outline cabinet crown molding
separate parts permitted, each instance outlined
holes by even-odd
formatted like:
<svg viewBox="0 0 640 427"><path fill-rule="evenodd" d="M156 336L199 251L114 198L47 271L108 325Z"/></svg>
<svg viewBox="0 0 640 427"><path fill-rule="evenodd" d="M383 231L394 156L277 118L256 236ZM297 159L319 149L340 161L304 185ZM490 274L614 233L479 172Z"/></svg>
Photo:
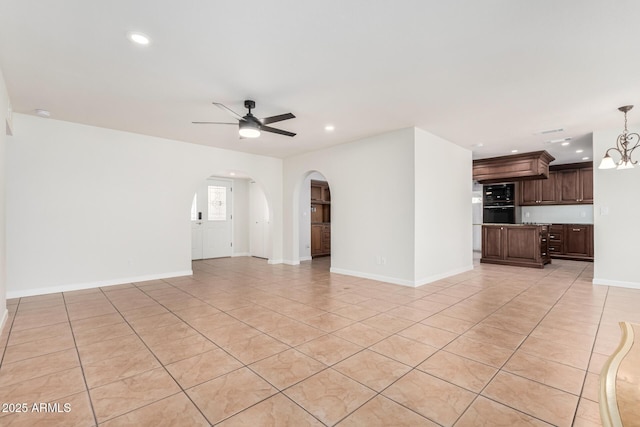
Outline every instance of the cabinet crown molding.
<svg viewBox="0 0 640 427"><path fill-rule="evenodd" d="M549 163L556 159L545 150L476 160L473 161L473 179L483 184L540 179L547 179L549 171Z"/></svg>

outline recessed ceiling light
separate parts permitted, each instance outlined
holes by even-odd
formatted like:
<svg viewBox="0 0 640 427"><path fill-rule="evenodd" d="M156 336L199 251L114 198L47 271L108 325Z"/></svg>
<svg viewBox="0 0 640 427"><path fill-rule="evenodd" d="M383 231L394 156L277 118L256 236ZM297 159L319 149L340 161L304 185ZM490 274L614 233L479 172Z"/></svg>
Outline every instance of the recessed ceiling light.
<svg viewBox="0 0 640 427"><path fill-rule="evenodd" d="M567 146L571 144L568 142L564 142L560 145L565 146Z"/></svg>
<svg viewBox="0 0 640 427"><path fill-rule="evenodd" d="M144 34L135 32L133 32L128 34L128 38L135 43L141 45L148 45L150 42L150 38Z"/></svg>
<svg viewBox="0 0 640 427"><path fill-rule="evenodd" d="M589 160L589 157L583 157L582 160Z"/></svg>
<svg viewBox="0 0 640 427"><path fill-rule="evenodd" d="M482 143L474 143L476 144L472 144L471 147L475 147L480 148L478 147L482 147L485 145Z"/></svg>
<svg viewBox="0 0 640 427"><path fill-rule="evenodd" d="M545 141L548 143L554 143L570 141L573 138L571 137L566 137L564 138L556 139Z"/></svg>
<svg viewBox="0 0 640 427"><path fill-rule="evenodd" d="M556 129L552 129L539 131L534 133L534 135L547 134L559 132L561 132L565 130L562 128L558 128Z"/></svg>
<svg viewBox="0 0 640 427"><path fill-rule="evenodd" d="M324 131L331 132L335 130L335 129L334 125L326 125L324 129L326 130Z"/></svg>
<svg viewBox="0 0 640 427"><path fill-rule="evenodd" d="M49 118L51 115L50 111L43 109L36 109L35 112L35 114L41 117L45 118Z"/></svg>
<svg viewBox="0 0 640 427"><path fill-rule="evenodd" d="M510 151L513 153L516 153L520 150L515 149Z"/></svg>
<svg viewBox="0 0 640 427"><path fill-rule="evenodd" d="M235 172L230 172L229 175L231 176L235 176L236 175Z"/></svg>
<svg viewBox="0 0 640 427"><path fill-rule="evenodd" d="M585 150L579 149L575 151L577 152L575 153L581 153Z"/></svg>

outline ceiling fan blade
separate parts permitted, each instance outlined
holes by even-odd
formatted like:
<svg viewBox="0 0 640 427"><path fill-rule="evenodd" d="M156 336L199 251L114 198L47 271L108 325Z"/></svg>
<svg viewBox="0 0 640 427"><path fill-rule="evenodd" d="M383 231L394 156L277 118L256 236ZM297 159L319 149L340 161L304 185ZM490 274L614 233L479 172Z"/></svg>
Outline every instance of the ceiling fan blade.
<svg viewBox="0 0 640 427"><path fill-rule="evenodd" d="M242 120L242 116L241 116L235 112L224 105L220 103L213 102L213 105L215 105L221 109L225 111L231 115L235 118L239 120Z"/></svg>
<svg viewBox="0 0 640 427"><path fill-rule="evenodd" d="M238 125L238 123L217 122L211 122L197 121L193 121L192 124L217 124L234 125Z"/></svg>
<svg viewBox="0 0 640 427"><path fill-rule="evenodd" d="M291 137L295 136L297 134L291 132L266 126L261 126L261 131L262 131L279 134Z"/></svg>
<svg viewBox="0 0 640 427"><path fill-rule="evenodd" d="M296 116L291 113L288 113L284 114L268 117L259 120L264 124L266 125L272 123L295 118L295 117Z"/></svg>

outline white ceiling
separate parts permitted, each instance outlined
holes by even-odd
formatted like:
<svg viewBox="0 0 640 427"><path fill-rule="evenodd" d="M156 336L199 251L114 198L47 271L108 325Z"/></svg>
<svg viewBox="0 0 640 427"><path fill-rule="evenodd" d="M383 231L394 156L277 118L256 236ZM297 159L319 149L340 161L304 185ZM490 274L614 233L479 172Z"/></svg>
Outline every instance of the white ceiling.
<svg viewBox="0 0 640 427"><path fill-rule="evenodd" d="M640 59L638 55L638 21L640 2L636 0L468 0L448 1L402 0L392 1L352 0L205 1L131 0L90 1L82 0L1 0L0 5L0 63L15 112L33 114L35 109L50 109L52 118L271 156L284 157L414 125L474 151L475 158L546 149L561 163L580 161L585 156L600 158L603 153L591 153L591 131L623 127L623 118L617 106L640 103ZM244 115L243 99L255 99L258 118L292 111L298 118L272 125L298 133L295 138L265 134L257 140L238 140L235 126L192 125L190 121L229 121L227 114L210 103L217 101ZM125 36L133 30L148 34L153 42L147 47L133 45ZM544 141L573 136L569 148ZM563 132L547 135L533 135L540 130L564 128ZM640 105L629 113L630 123L638 123ZM327 134L323 126L333 123L335 131Z"/></svg>

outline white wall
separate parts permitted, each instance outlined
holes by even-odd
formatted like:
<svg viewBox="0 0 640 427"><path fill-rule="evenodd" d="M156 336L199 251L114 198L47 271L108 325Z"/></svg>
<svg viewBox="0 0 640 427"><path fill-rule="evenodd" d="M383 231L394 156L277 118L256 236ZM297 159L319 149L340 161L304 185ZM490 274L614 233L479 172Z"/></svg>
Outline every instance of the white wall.
<svg viewBox="0 0 640 427"><path fill-rule="evenodd" d="M425 284L454 274L473 269L472 222L472 152L420 129L415 129L415 281L417 285Z"/></svg>
<svg viewBox="0 0 640 427"><path fill-rule="evenodd" d="M613 147L620 132L620 129L593 133L594 171L594 284L621 286L640 288L640 272L638 255L640 246L640 227L637 222L640 217L640 199L639 195L640 177L640 164L630 170L601 170L597 168L602 157L607 149ZM630 126L630 131L640 131L640 126ZM634 160L640 159L640 152L635 151ZM616 153L611 153L616 162L619 158Z"/></svg>
<svg viewBox="0 0 640 427"><path fill-rule="evenodd" d="M472 268L471 195L471 152L420 130L408 128L285 159L284 166L285 221L284 234L284 250L286 262L297 263L304 254L300 247L301 227L308 227L300 224L302 205L300 195L307 186L306 174L311 171L321 171L330 185L332 197L332 264L331 271L413 286ZM451 202L454 213L440 207ZM450 250L442 251L442 239L446 236L445 244ZM456 166L449 171L445 166L452 164Z"/></svg>
<svg viewBox="0 0 640 427"><path fill-rule="evenodd" d="M549 206L525 206L521 207L521 222L567 224L593 224L594 218L594 214L593 205L551 205Z"/></svg>
<svg viewBox="0 0 640 427"><path fill-rule="evenodd" d="M311 172L305 179L300 189L299 218L300 229L299 234L299 251L300 261L312 260L310 247L311 239L310 189L311 180L327 181L325 177L319 172Z"/></svg>
<svg viewBox="0 0 640 427"><path fill-rule="evenodd" d="M191 256L189 211L195 189L207 177L228 169L243 171L262 184L273 210L272 221L273 236L272 263L282 259L282 160L164 139L24 115L16 114L14 118L14 135L7 144L7 294L12 297L189 274L191 269Z"/></svg>
<svg viewBox="0 0 640 427"><path fill-rule="evenodd" d="M2 72L0 69L0 331L1 333L7 320L8 313L6 306L7 284L6 268L7 264L6 255L6 202L6 171L5 173L7 163L6 156L6 149L7 139L5 129L9 105L9 100Z"/></svg>
<svg viewBox="0 0 640 427"><path fill-rule="evenodd" d="M286 262L294 264L299 263L299 243L300 191L307 173L311 171L321 171L330 185L332 201L332 271L364 277L370 277L395 283L413 284L413 128L408 128L313 152L284 159L285 228L284 233L284 250ZM386 258L386 264L376 264L377 256Z"/></svg>

